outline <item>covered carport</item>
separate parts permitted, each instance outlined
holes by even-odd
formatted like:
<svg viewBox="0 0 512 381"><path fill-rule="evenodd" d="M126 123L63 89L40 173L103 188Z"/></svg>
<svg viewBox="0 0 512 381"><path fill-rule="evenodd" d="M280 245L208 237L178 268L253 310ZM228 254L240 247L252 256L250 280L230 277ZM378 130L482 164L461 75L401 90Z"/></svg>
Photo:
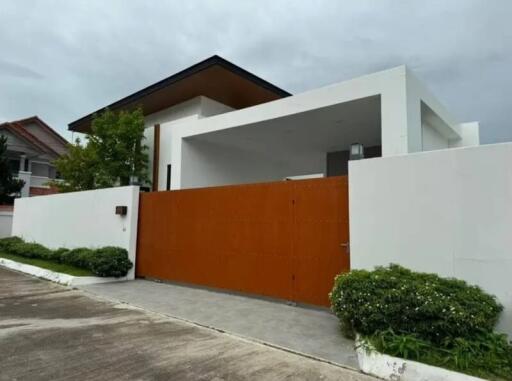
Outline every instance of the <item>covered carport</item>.
<svg viewBox="0 0 512 381"><path fill-rule="evenodd" d="M313 110L236 127L209 132L184 138L182 144L181 189L283 180L290 177L310 175L327 176L346 175L350 145L356 143L364 144L366 157L381 156L381 103L380 96L376 95Z"/></svg>

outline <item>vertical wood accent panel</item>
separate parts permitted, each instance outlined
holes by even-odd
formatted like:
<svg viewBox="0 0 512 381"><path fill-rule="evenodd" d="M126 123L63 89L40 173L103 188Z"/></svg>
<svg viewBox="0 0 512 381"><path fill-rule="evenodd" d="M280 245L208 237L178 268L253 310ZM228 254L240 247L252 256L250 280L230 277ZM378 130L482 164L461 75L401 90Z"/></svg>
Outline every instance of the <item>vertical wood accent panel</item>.
<svg viewBox="0 0 512 381"><path fill-rule="evenodd" d="M158 191L159 175L159 166L160 136L160 124L155 124L154 129L153 160L152 183L152 191Z"/></svg>

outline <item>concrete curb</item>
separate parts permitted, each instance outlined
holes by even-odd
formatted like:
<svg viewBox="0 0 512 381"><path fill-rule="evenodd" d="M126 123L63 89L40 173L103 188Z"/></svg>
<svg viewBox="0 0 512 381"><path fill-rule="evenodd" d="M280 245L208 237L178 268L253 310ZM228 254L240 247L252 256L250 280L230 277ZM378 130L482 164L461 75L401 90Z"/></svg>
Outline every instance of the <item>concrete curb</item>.
<svg viewBox="0 0 512 381"><path fill-rule="evenodd" d="M483 379L449 370L413 361L386 355L366 347L359 337L356 342L356 351L359 364L362 372L385 380L396 381L486 381Z"/></svg>
<svg viewBox="0 0 512 381"><path fill-rule="evenodd" d="M108 277L80 276L74 276L56 272L35 266L24 264L11 260L3 258L0 258L0 265L6 268L24 273L40 278L64 285L73 287L92 284L116 282L128 280L127 277L116 278Z"/></svg>

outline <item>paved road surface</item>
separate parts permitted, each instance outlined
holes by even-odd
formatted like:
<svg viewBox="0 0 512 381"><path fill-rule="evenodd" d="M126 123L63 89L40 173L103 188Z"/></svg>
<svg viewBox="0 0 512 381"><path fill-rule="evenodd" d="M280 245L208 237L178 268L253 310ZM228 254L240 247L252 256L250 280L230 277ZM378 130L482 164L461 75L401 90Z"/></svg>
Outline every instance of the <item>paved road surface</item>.
<svg viewBox="0 0 512 381"><path fill-rule="evenodd" d="M67 288L0 268L0 380L218 380L347 380L370 381L374 379L357 372L283 351L149 312L93 298L81 291Z"/></svg>

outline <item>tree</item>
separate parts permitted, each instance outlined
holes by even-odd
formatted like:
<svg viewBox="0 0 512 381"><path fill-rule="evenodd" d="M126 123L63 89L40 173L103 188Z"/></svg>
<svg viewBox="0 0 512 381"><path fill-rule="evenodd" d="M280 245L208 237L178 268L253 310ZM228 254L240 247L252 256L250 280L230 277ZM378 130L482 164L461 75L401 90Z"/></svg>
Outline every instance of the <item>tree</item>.
<svg viewBox="0 0 512 381"><path fill-rule="evenodd" d="M148 182L147 167L148 161L147 152L147 146L141 144L144 138L144 118L141 110L113 112L107 109L99 115L94 116L91 134L86 137L87 143L83 146L79 140L70 146L68 153L55 161L55 165L63 181L53 183L62 192L103 188L130 184L130 179L135 178L141 183Z"/></svg>
<svg viewBox="0 0 512 381"><path fill-rule="evenodd" d="M94 153L90 147L82 145L80 139L76 139L75 143L69 145L67 153L56 160L54 164L61 178L62 179L50 182L50 185L57 188L61 192L68 192L95 189L95 170L97 166L97 161Z"/></svg>
<svg viewBox="0 0 512 381"><path fill-rule="evenodd" d="M0 204L12 204L14 198L16 194L20 192L24 185L24 181L13 177L12 169L9 164L9 160L7 156L7 137L3 135L0 135Z"/></svg>

